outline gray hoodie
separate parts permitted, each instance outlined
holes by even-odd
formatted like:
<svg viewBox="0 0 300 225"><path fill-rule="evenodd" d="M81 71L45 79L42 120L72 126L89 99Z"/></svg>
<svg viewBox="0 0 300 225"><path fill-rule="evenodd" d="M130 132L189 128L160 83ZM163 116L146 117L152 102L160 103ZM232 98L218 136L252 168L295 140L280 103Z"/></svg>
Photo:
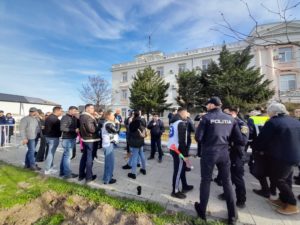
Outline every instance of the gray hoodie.
<svg viewBox="0 0 300 225"><path fill-rule="evenodd" d="M22 118L20 122L20 134L23 140L24 139L29 139L27 140L35 139L37 136L39 132L40 134L40 129L39 122L37 118L32 116L27 116L23 118Z"/></svg>

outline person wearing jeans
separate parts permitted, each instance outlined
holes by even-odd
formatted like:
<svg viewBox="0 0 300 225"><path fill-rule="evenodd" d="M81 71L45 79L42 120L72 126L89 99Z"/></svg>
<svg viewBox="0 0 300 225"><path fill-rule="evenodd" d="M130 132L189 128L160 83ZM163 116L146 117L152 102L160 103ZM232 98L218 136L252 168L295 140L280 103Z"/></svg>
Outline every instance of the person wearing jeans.
<svg viewBox="0 0 300 225"><path fill-rule="evenodd" d="M143 146L139 147L141 148L130 147L132 154L132 164L131 173L135 175L136 175L136 172L138 161L139 158L141 162L141 167L140 172L145 175L146 173L146 161L144 153Z"/></svg>
<svg viewBox="0 0 300 225"><path fill-rule="evenodd" d="M95 108L93 104L87 104L85 107L85 112L82 113L80 117L80 135L82 139L83 145L83 153L80 161L79 176L79 181L85 179L87 184L88 183L96 179L97 175L93 175L92 168L93 164L93 160L96 155L96 152L99 144L100 138L98 133L99 133L98 123L95 117Z"/></svg>
<svg viewBox="0 0 300 225"><path fill-rule="evenodd" d="M45 131L44 129L46 140L47 145L48 143L49 148L45 164L45 172L43 172L47 175L54 173L58 171L53 169L53 162L56 150L59 144L59 139L61 135L60 125L60 121L58 117L62 116L62 108L59 106L57 106L53 108L53 113L46 118L45 123Z"/></svg>
<svg viewBox="0 0 300 225"><path fill-rule="evenodd" d="M129 139L128 139L130 150L132 154L131 173L128 173L128 177L132 179L136 179L136 169L138 161L138 157L140 156L142 167L139 171L144 175L146 175L146 165L145 158L143 150L144 143L144 139L146 136L146 130L145 125L140 115L140 111L135 109L133 113L133 117L132 121L129 126Z"/></svg>
<svg viewBox="0 0 300 225"><path fill-rule="evenodd" d="M21 119L20 124L20 133L22 140L22 144L24 145L26 144L28 148L25 158L25 168L30 169L35 171L41 169L36 164L34 154L36 150L36 139L37 135L40 131L40 129L37 118L37 109L33 107L29 109L29 115Z"/></svg>
<svg viewBox="0 0 300 225"><path fill-rule="evenodd" d="M73 174L70 167L70 163L73 153L73 149L76 144L76 140L77 134L79 131L79 124L78 120L76 116L78 112L78 108L74 106L70 106L67 114L62 117L60 125L60 128L62 132L62 146L64 150L61 160L60 169L60 176L63 176L64 179L75 178L79 175Z"/></svg>
<svg viewBox="0 0 300 225"><path fill-rule="evenodd" d="M113 179L114 163L114 147L115 145L118 141L118 134L120 129L119 122L115 117L112 111L110 111L110 110L106 112L105 117L105 121L101 129L102 139L102 146L104 150L105 161L104 166L104 171L103 180L104 184L112 184L116 182L116 179Z"/></svg>

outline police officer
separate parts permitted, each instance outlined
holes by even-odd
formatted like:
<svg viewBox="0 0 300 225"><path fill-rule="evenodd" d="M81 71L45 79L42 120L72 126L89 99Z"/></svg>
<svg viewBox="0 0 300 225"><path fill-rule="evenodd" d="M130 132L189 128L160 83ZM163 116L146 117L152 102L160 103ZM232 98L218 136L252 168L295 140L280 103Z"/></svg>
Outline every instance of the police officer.
<svg viewBox="0 0 300 225"><path fill-rule="evenodd" d="M246 190L244 178L244 164L246 156L245 153L245 145L235 145L231 144L230 146L231 174L231 179L233 184L235 185L236 189L235 189L237 201L236 202L236 206L240 208L245 208L246 196ZM246 143L248 142L249 134L249 129L246 123L238 117L239 109L235 107L230 107L228 112L236 121L244 139L245 144ZM220 195L219 194L218 198L225 201L225 197L224 193Z"/></svg>
<svg viewBox="0 0 300 225"><path fill-rule="evenodd" d="M231 140L236 145L245 145L245 143L237 123L231 116L226 114L221 111L221 106L222 104L220 98L216 97L211 97L206 104L208 114L204 115L200 124L197 129L198 129L196 140L201 143L202 154L201 163L201 173L200 196L200 203L196 202L194 206L198 215L201 219L206 220L206 210L208 202L210 190L210 182L211 184L213 170L216 164L221 174L222 181L228 212L228 224L235 224L238 217L234 200L232 186L230 179L230 169L229 146Z"/></svg>

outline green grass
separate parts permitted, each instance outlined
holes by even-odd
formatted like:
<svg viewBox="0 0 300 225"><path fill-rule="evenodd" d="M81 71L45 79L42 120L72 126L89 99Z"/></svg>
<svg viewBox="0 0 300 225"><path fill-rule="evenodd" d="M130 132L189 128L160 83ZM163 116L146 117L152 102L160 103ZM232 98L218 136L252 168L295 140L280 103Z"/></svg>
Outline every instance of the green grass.
<svg viewBox="0 0 300 225"><path fill-rule="evenodd" d="M45 192L51 190L61 194L67 195L67 203L72 205L73 201L71 195L79 195L96 204L105 203L110 205L116 209L129 213L143 213L148 215L152 218L154 223L158 225L170 224L178 224L184 221L189 222L189 224L205 224L200 220L182 213L177 213L167 214L164 207L157 203L149 201L142 201L125 198L115 197L106 194L104 190L100 189L94 189L87 186L74 183L67 182L63 180L51 177L41 177L36 173L13 166L7 164L0 161L0 209L7 209L17 204L25 204L38 197ZM43 218L36 224L58 224L62 217L58 215ZM220 224L218 221L210 223L215 225ZM42 221L48 221L47 223Z"/></svg>
<svg viewBox="0 0 300 225"><path fill-rule="evenodd" d="M64 220L64 216L61 214L54 214L56 215L48 216L44 217L39 220L35 223L33 224L36 225L60 225Z"/></svg>

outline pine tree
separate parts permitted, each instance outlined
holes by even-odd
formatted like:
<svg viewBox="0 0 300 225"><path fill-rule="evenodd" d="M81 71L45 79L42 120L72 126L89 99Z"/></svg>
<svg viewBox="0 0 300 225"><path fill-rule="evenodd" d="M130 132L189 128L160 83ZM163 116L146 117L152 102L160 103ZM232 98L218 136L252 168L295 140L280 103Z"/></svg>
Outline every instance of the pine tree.
<svg viewBox="0 0 300 225"><path fill-rule="evenodd" d="M167 91L170 85L169 83L166 83L164 79L158 75L156 71L149 66L142 71L138 71L134 77L133 82L130 88L130 107L134 109L139 109L143 111L143 112L147 114L147 118L149 121L149 116L151 112L162 112L170 107L172 105L165 102L167 102L166 98L168 97Z"/></svg>
<svg viewBox="0 0 300 225"><path fill-rule="evenodd" d="M176 98L178 105L182 107L187 109L187 110L192 112L196 110L197 108L197 100L199 97L199 93L201 89L200 76L195 70L191 70L193 71L186 71L179 73L176 77L177 82L178 86L178 95Z"/></svg>
<svg viewBox="0 0 300 225"><path fill-rule="evenodd" d="M233 105L238 107L243 111L251 109L256 106L266 104L269 99L274 95L275 91L270 89L270 85L272 81L264 78L264 75L260 74L260 69L252 66L249 66L253 55L250 54L250 46L240 52L230 53L224 45L219 58L219 63L213 62L209 65L207 70L203 71L201 75L201 82L202 86L205 90L202 95L202 99L198 101L198 104L203 103L203 96L207 97L212 96L219 96L222 100L224 106L231 106Z"/></svg>

